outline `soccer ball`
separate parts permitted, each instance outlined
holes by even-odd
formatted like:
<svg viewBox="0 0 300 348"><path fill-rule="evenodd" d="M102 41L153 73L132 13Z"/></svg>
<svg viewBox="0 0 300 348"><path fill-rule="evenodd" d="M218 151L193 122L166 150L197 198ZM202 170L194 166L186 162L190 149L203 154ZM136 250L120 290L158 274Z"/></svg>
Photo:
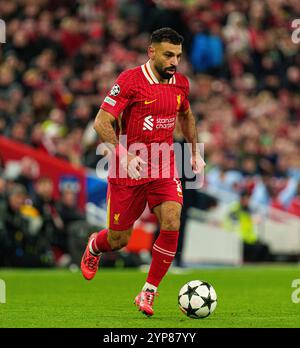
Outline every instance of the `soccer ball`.
<svg viewBox="0 0 300 348"><path fill-rule="evenodd" d="M208 283L204 281L198 280L193 280L183 285L179 292L178 299L178 304L181 311L186 315L191 318L197 319L200 318L204 318L208 316L215 310L217 303L217 296L215 291L213 287Z"/></svg>

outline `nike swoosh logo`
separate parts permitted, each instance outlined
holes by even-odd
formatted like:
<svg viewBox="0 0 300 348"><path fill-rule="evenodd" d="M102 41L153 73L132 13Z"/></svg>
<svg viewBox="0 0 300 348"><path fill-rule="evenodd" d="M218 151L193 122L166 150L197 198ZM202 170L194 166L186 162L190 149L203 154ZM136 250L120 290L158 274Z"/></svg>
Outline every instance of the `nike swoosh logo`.
<svg viewBox="0 0 300 348"><path fill-rule="evenodd" d="M168 262L165 260L162 261L167 264L171 264L173 262Z"/></svg>
<svg viewBox="0 0 300 348"><path fill-rule="evenodd" d="M144 104L147 105L152 103L156 101L157 99L150 101L145 101Z"/></svg>

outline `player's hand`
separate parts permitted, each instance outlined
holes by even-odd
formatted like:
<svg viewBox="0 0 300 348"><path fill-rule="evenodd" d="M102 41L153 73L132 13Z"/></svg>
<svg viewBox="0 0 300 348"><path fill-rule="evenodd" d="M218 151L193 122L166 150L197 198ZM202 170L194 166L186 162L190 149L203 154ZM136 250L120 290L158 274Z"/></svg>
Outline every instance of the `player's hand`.
<svg viewBox="0 0 300 348"><path fill-rule="evenodd" d="M197 152L193 154L191 158L191 163L192 169L195 174L200 174L206 165L205 161L204 161L199 152Z"/></svg>
<svg viewBox="0 0 300 348"><path fill-rule="evenodd" d="M143 168L144 165L146 165L146 162L144 161L138 156L133 155L128 153L127 156L127 171L130 178L133 179L137 180L141 179L141 173L140 173Z"/></svg>
<svg viewBox="0 0 300 348"><path fill-rule="evenodd" d="M127 166L129 176L130 178L138 180L141 179L141 172L144 165L146 165L146 162L142 160L139 156L136 156L128 155L128 168Z"/></svg>

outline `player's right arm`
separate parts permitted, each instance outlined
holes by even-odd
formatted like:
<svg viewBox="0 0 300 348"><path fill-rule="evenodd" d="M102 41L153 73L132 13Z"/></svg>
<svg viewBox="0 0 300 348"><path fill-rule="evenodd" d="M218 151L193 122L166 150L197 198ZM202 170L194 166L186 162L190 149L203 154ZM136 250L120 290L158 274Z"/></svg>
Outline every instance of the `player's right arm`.
<svg viewBox="0 0 300 348"><path fill-rule="evenodd" d="M114 129L115 116L104 110L100 109L98 113L94 122L94 128L101 140L107 147L109 155L114 154L116 149L119 144L117 136ZM145 162L139 157L129 153L126 149L123 148L125 154L121 162L122 166L128 173L130 178L135 179L139 179L141 167Z"/></svg>
<svg viewBox="0 0 300 348"><path fill-rule="evenodd" d="M107 147L110 154L115 154L118 149L120 154L121 147L126 156L121 159L121 164L128 173L131 178L138 179L140 178L140 173L141 165L145 163L137 156L131 154L119 144L119 141L114 128L114 123L119 117L119 116L132 101L132 95L133 93L130 72L126 71L121 74L112 88L109 94L107 95L102 104L94 122L94 128L101 140Z"/></svg>
<svg viewBox="0 0 300 348"><path fill-rule="evenodd" d="M102 142L106 143L109 148L110 152L114 150L118 143L117 137L115 132L114 125L116 118L110 113L100 108L100 109L95 119L94 124L94 128L100 138Z"/></svg>
<svg viewBox="0 0 300 348"><path fill-rule="evenodd" d="M130 70L121 73L113 86L105 98L96 117L94 124L94 128L97 133L102 141L108 144L111 150L114 150L118 143L118 140L114 128L114 123L119 117L122 112L129 106L132 101L133 92L132 83L132 74Z"/></svg>

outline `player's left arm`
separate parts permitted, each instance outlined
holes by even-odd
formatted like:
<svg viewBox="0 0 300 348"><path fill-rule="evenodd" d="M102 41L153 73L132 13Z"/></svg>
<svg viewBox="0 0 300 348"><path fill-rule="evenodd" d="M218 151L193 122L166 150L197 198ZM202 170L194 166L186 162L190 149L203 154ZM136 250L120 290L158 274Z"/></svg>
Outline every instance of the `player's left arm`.
<svg viewBox="0 0 300 348"><path fill-rule="evenodd" d="M187 143L190 144L191 158L191 163L193 171L197 174L201 172L206 165L200 153L200 148L196 145L199 143L198 134L196 128L196 123L195 118L189 105L187 110L178 112L178 120L184 137Z"/></svg>

